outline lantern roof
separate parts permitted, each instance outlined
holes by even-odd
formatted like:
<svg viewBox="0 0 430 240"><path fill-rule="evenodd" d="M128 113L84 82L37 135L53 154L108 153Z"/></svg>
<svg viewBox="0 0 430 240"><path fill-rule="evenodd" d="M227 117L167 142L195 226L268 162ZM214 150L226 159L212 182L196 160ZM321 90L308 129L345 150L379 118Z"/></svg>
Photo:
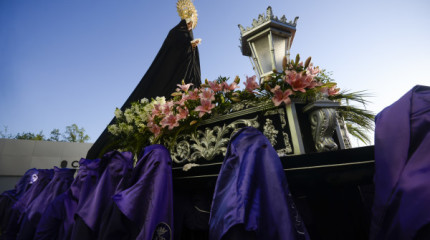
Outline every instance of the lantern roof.
<svg viewBox="0 0 430 240"><path fill-rule="evenodd" d="M280 19L273 15L272 8L269 6L266 11L266 15L260 14L257 20L253 18L252 26L244 28L240 23L238 26L241 32L241 50L243 55L248 56L252 56L252 53L248 43L248 39L269 28L271 28L285 32L290 33L291 35L290 48L296 31L296 27L297 21L299 17L297 15L293 21L291 20L287 22L287 19L284 14Z"/></svg>

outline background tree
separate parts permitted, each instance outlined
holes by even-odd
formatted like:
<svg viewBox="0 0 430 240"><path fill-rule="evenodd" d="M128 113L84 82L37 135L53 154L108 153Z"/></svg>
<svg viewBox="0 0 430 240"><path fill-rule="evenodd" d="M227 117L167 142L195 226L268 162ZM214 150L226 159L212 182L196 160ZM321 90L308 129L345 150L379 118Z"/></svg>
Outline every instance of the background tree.
<svg viewBox="0 0 430 240"><path fill-rule="evenodd" d="M15 137L15 139L26 140L45 140L45 136L44 136L42 131L40 131L40 132L36 134L29 132L18 133Z"/></svg>
<svg viewBox="0 0 430 240"><path fill-rule="evenodd" d="M4 138L9 139L14 138L11 133L8 132L8 127L3 125L3 130L0 130L0 138Z"/></svg>
<svg viewBox="0 0 430 240"><path fill-rule="evenodd" d="M59 129L53 129L50 134L50 139L49 137L48 141L62 141L60 140L61 134Z"/></svg>
<svg viewBox="0 0 430 240"><path fill-rule="evenodd" d="M59 129L53 129L50 133L50 138L45 137L42 131L36 134L29 132L25 132L19 133L14 136L8 132L8 127L3 125L3 130L0 130L0 138L12 139L29 140L53 141L79 142L82 143L87 142L90 138L85 132L85 128L80 128L75 124L70 125L66 127L66 131L62 134Z"/></svg>
<svg viewBox="0 0 430 240"><path fill-rule="evenodd" d="M89 140L90 139L88 135L85 134L85 129L83 128L79 128L76 124L72 124L72 125L66 127L66 130L64 134L63 133L63 138L67 140L65 141L72 142L78 142L83 143Z"/></svg>

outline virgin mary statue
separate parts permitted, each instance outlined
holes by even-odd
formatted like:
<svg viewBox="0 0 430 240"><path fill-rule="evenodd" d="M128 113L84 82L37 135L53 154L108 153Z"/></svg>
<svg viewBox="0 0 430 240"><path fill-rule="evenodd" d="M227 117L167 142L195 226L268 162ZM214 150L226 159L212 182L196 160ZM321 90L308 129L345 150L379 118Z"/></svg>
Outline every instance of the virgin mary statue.
<svg viewBox="0 0 430 240"><path fill-rule="evenodd" d="M194 87L200 86L201 80L199 54L197 46L201 40L193 38L193 30L197 23L197 12L193 4L190 0L179 0L177 3L177 8L181 21L175 27L171 29L157 55L149 68L136 88L129 97L123 107L127 107L132 102L145 98L150 99L159 96L164 96L169 99L171 92L172 94L183 79L185 83L192 83Z"/></svg>
<svg viewBox="0 0 430 240"><path fill-rule="evenodd" d="M120 109L123 111L129 107L132 102L140 101L143 97L149 100L158 96L169 98L179 84L183 81L186 83L192 83L194 87L200 86L201 82L199 55L197 45L202 41L199 39L194 39L192 30L197 26L197 12L191 0L178 0L177 5L178 14L182 18L178 25L171 29L153 62L137 86ZM105 152L110 142L112 141L106 128L95 142L87 154L87 158L99 158L101 153ZM115 117L109 124L114 124Z"/></svg>

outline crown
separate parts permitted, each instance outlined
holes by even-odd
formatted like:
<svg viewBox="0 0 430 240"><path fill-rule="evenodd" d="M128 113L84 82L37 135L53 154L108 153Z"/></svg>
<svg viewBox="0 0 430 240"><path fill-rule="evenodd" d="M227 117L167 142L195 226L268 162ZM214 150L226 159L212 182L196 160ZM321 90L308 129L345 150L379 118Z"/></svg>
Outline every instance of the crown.
<svg viewBox="0 0 430 240"><path fill-rule="evenodd" d="M197 15L197 11L192 1L193 0L178 0L177 5L177 11L181 19L185 19L187 22L192 20L193 24L192 28L194 29L197 24L197 19L198 21Z"/></svg>

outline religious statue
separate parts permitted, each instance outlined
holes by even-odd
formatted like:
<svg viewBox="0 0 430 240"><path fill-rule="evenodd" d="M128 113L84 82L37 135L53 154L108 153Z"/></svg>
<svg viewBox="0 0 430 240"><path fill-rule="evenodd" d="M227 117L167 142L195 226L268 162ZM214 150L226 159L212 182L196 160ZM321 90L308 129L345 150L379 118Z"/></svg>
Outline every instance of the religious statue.
<svg viewBox="0 0 430 240"><path fill-rule="evenodd" d="M201 39L193 39L193 30L197 24L197 12L191 0L178 0L177 5L177 10L181 20L175 27L171 29L166 38L157 55L149 68L136 88L130 96L124 105L125 107L129 106L131 102L140 100L144 98L150 99L159 96L164 96L169 98L179 84L183 81L186 83L192 83L195 88L201 85L201 79L199 55L197 46L201 41Z"/></svg>

